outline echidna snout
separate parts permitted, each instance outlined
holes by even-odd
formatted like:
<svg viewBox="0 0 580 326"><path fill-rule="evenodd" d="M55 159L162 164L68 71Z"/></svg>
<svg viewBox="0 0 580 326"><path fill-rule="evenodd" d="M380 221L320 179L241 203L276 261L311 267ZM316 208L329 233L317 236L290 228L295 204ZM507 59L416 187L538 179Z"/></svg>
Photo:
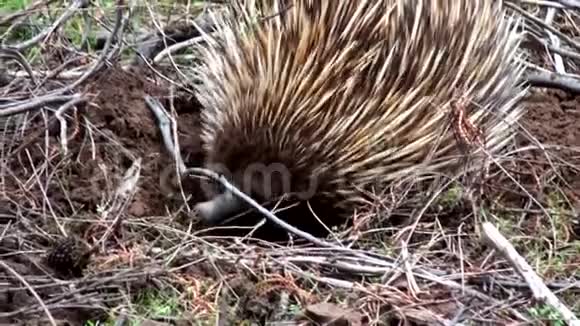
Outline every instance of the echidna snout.
<svg viewBox="0 0 580 326"><path fill-rule="evenodd" d="M244 151L245 155L220 156L220 164L213 161L206 162L205 168L225 177L233 187L266 208L273 204L277 206L291 199L308 200L317 195L318 181L308 169L298 170L286 155L273 152L268 157L259 148L238 147ZM203 183L203 191L207 200L196 204L195 209L199 218L204 222L210 224L220 224L226 220L253 212L251 205L234 193L212 183ZM284 164L280 162L287 162L290 164ZM228 149L225 153L231 153Z"/></svg>
<svg viewBox="0 0 580 326"><path fill-rule="evenodd" d="M229 191L227 191L204 202L196 204L194 208L196 211L199 218L204 222L210 224L216 224L238 213L241 213L245 206L243 204L242 200Z"/></svg>

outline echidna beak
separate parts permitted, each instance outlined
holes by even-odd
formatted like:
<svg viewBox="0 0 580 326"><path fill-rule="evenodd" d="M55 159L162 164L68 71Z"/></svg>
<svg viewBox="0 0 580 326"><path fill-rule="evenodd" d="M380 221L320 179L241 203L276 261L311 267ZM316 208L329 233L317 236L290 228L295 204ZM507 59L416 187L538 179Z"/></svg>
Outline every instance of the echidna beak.
<svg viewBox="0 0 580 326"><path fill-rule="evenodd" d="M243 209L242 200L230 192L226 192L217 196L210 200L196 204L194 208L197 212L198 217L206 223L213 224L217 224L242 211Z"/></svg>

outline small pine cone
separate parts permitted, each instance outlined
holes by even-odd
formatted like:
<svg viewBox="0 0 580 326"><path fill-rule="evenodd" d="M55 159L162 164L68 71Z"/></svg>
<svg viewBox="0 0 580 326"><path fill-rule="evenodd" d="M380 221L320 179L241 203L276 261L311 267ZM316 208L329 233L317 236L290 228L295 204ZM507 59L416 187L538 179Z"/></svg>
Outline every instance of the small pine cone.
<svg viewBox="0 0 580 326"><path fill-rule="evenodd" d="M89 264L90 253L87 246L81 241L73 237L69 237L57 242L49 252L47 258L47 264L57 272L68 277L81 277L84 269Z"/></svg>

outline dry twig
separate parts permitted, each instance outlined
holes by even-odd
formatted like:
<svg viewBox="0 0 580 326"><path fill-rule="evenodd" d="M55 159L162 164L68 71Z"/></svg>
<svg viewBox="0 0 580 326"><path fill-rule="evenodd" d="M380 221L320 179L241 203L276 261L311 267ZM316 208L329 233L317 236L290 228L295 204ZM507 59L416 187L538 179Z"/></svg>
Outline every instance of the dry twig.
<svg viewBox="0 0 580 326"><path fill-rule="evenodd" d="M569 325L580 326L580 321L575 316L572 311L567 308L549 289L537 274L533 270L532 268L501 233L490 222L484 222L482 228L485 241L491 245L507 258L520 275L525 279L533 293L536 300L542 302L546 302L559 312Z"/></svg>

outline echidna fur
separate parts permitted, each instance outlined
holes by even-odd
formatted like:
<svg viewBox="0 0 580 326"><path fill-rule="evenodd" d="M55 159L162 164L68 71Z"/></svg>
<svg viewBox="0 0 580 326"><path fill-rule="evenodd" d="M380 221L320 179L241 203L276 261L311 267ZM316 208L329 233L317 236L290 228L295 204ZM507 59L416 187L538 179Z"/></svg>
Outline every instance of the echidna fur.
<svg viewBox="0 0 580 326"><path fill-rule="evenodd" d="M301 199L316 200L337 209L343 218L368 201L363 193L371 188L386 187L395 180L415 171L453 171L460 166L461 157L455 137L449 125L451 102L461 97L470 101L465 110L466 117L484 132L485 152L494 154L505 148L513 136L512 125L523 114L519 102L526 90L521 78L523 67L519 62L520 35L517 30L520 21L504 12L501 0L367 0L351 1L301 0L273 1L258 4L251 2L241 4L233 11L214 13L213 18L218 30L213 35L204 34L204 43L195 47L201 62L195 76L197 97L202 106L202 138L207 158L207 166L227 175L236 187L260 201L270 200L290 192L302 192L314 182L317 189ZM197 206L199 214L206 222L217 223L242 209L242 202L230 193L209 193L209 200ZM254 176L247 179L249 170L274 164L290 177L290 188L281 186L281 179L272 173L270 180Z"/></svg>

